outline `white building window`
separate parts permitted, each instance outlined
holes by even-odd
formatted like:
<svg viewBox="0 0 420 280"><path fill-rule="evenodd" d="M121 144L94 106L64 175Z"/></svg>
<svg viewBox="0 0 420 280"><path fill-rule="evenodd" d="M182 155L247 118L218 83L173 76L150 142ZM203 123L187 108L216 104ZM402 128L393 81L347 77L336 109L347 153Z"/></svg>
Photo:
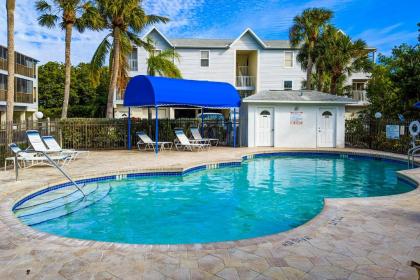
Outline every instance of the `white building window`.
<svg viewBox="0 0 420 280"><path fill-rule="evenodd" d="M209 51L200 51L201 53L201 67L209 67Z"/></svg>
<svg viewBox="0 0 420 280"><path fill-rule="evenodd" d="M284 66L287 67L293 67L293 52L291 51L285 51L284 54L285 58L284 59Z"/></svg>
<svg viewBox="0 0 420 280"><path fill-rule="evenodd" d="M132 51L131 52L128 56L128 62L129 70L132 71L138 71L138 61L137 48L133 47Z"/></svg>
<svg viewBox="0 0 420 280"><path fill-rule="evenodd" d="M291 81L284 81L284 90L292 90L293 86L293 82Z"/></svg>

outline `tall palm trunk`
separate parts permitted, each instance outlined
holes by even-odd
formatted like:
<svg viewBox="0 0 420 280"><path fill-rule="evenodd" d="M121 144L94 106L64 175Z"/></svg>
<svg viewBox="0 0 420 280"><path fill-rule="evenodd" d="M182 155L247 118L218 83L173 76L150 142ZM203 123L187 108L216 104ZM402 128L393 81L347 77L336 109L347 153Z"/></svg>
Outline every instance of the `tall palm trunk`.
<svg viewBox="0 0 420 280"><path fill-rule="evenodd" d="M64 98L62 107L62 111L61 118L66 120L67 116L68 108L70 92L71 74L71 43L73 24L71 23L67 23L65 29L65 33L66 31L65 38L65 77Z"/></svg>
<svg viewBox="0 0 420 280"><path fill-rule="evenodd" d="M335 94L336 96L337 92L336 92L337 90L338 76L333 74L331 78L330 92L331 94Z"/></svg>
<svg viewBox="0 0 420 280"><path fill-rule="evenodd" d="M7 14L7 44L8 50L7 55L8 61L7 68L8 72L7 87L6 115L6 141L9 145L13 140L13 123L14 101L14 89L15 81L14 83L15 69L15 55L14 48L15 50L14 41L14 18L15 4L15 0L7 0L6 4Z"/></svg>
<svg viewBox="0 0 420 280"><path fill-rule="evenodd" d="M119 70L120 56L120 31L118 27L115 27L113 31L113 57L111 73L111 77L108 95L107 106L106 117L109 118L113 118L113 107L114 95L116 91Z"/></svg>
<svg viewBox="0 0 420 280"><path fill-rule="evenodd" d="M310 53L308 53L308 61L306 77L306 89L309 90L311 89L311 85L312 73L313 64L312 57Z"/></svg>

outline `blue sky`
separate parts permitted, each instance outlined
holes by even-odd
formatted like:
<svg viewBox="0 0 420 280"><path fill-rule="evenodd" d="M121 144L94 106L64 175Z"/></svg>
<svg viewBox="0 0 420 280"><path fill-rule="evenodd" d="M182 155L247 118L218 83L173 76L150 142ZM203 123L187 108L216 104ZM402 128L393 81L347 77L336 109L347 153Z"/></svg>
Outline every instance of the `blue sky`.
<svg viewBox="0 0 420 280"><path fill-rule="evenodd" d="M335 14L333 23L355 39L364 39L369 45L377 48L379 52L389 54L393 46L398 45L404 42L412 44L416 43L417 33L416 23L420 21L420 0L401 0L397 1L387 0L378 1L368 0L315 0L309 1L271 0L149 0L143 0L147 12L168 16L173 20L168 24L157 27L169 37L206 38L236 38L245 28L250 27L263 39L287 39L289 26L291 26L293 17L304 9L310 7L324 7L333 10ZM43 63L50 60L57 61L64 61L64 33L59 29L49 29L38 26L36 22L37 14L33 5L34 0L17 0L16 17L16 49L21 52L26 53L38 59ZM73 38L73 50L72 59L74 64L83 61L89 61L96 47L105 34L104 32L94 32L90 31L80 34L75 31ZM5 0L1 0L0 19L0 44L6 45L6 12L4 6Z"/></svg>

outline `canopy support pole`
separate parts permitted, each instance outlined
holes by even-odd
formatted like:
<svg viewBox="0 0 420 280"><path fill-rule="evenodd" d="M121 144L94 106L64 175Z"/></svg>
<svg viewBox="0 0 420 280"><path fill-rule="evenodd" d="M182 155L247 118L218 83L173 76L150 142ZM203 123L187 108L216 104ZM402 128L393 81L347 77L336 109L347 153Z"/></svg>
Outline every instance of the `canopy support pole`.
<svg viewBox="0 0 420 280"><path fill-rule="evenodd" d="M131 107L128 107L128 146L127 144L128 150L130 150L132 149L131 136Z"/></svg>
<svg viewBox="0 0 420 280"><path fill-rule="evenodd" d="M155 106L155 153L157 157L158 153L158 138L159 134L158 129L158 106Z"/></svg>
<svg viewBox="0 0 420 280"><path fill-rule="evenodd" d="M201 109L201 136L202 134L204 138L204 117L203 112L204 114L203 106Z"/></svg>
<svg viewBox="0 0 420 280"><path fill-rule="evenodd" d="M235 149L236 145L236 108L234 108L233 113L234 113L233 124L233 146Z"/></svg>

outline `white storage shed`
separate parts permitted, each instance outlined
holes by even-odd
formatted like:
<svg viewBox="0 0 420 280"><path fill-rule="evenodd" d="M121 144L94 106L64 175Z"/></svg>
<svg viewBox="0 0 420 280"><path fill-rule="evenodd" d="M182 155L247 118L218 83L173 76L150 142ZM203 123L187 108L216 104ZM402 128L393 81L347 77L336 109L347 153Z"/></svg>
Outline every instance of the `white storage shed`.
<svg viewBox="0 0 420 280"><path fill-rule="evenodd" d="M344 147L345 143L345 105L355 103L356 101L346 97L333 95L311 90L301 90L299 91L264 91L246 98L242 102L240 110L241 140L241 144L248 147L269 146L287 148L299 148Z"/></svg>

